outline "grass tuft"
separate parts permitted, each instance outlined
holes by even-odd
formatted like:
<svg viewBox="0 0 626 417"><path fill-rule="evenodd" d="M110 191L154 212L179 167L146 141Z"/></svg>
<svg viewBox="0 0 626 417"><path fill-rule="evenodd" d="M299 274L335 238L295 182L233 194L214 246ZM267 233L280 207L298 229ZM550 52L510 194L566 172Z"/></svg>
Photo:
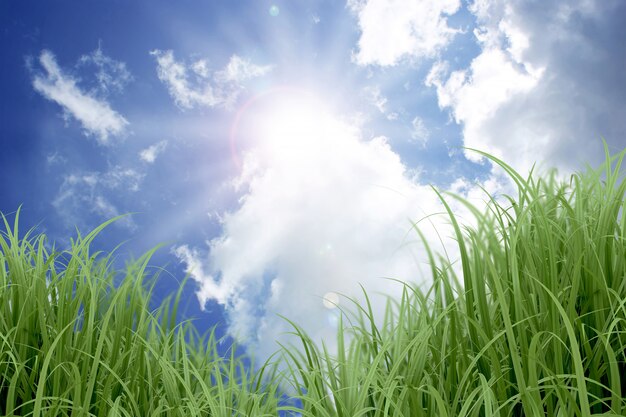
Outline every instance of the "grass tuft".
<svg viewBox="0 0 626 417"><path fill-rule="evenodd" d="M624 153L607 159L604 167L574 175L566 182L558 182L555 171L539 178L532 175L525 179L502 161L481 152L508 173L519 189L517 198L504 198L506 205L490 197L486 212L480 211L459 196L437 192L447 211L460 249L462 277L456 276L449 260L428 251L434 283L427 292L406 284L394 314L386 314L382 325L377 327L367 300L364 306L356 305L348 321L357 325L341 325L338 331L338 353L333 355L318 346L293 323L307 355L289 350L291 380L298 381L304 416L577 416L626 415L626 221L622 215L626 192L626 183L620 171ZM466 205L478 220L473 228L461 226L446 199L453 198Z"/></svg>
<svg viewBox="0 0 626 417"><path fill-rule="evenodd" d="M214 331L201 337L189 322L175 324L176 307L181 295L180 291L154 311L149 310L150 289L146 288L146 270L152 251L127 266L125 271L112 271L110 254L90 254L89 246L97 234L113 220L102 225L86 236L73 240L69 250L62 252L46 249L46 238L29 231L22 237L18 236L19 211L12 227L4 217L5 232L0 238L0 412L6 415L34 416L246 416L276 415L278 399L277 386L269 377L261 385L256 377L263 371L271 377L271 370L262 368L257 375L246 368L242 359L233 354L227 358L219 356Z"/></svg>

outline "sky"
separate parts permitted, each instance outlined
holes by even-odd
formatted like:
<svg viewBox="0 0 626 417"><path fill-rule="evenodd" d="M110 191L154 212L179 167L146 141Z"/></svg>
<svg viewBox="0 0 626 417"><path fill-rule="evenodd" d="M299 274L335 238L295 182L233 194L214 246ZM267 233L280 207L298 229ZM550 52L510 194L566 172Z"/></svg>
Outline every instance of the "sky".
<svg viewBox="0 0 626 417"><path fill-rule="evenodd" d="M156 304L178 289L187 274L190 278L183 292L181 319L193 318L200 331L214 327L261 360L270 356L280 343L291 343L286 316L332 349L340 308L351 308L349 298L363 301L362 285L371 296L375 313L383 313L387 296L398 296L404 281L427 288L429 279L424 247L413 228L417 223L429 244L455 261L455 247L443 208L433 188L458 193L480 206L486 199L482 189L498 195L515 192L499 168L466 147L488 152L525 174L557 167L562 176L603 162L603 138L613 154L626 148L626 2L622 0L466 0L253 0L22 1L0 0L0 212L12 217L19 206L22 230L34 227L64 248L77 229L84 232L117 215L132 213L110 226L96 242L97 249L116 250L120 264L162 244L151 264L165 268L153 295ZM454 211L466 222L472 219L451 199Z"/></svg>

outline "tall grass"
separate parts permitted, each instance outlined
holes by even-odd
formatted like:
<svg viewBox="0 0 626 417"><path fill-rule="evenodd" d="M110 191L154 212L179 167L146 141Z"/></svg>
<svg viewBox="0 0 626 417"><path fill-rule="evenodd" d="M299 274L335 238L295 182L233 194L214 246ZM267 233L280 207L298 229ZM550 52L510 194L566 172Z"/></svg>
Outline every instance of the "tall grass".
<svg viewBox="0 0 626 417"><path fill-rule="evenodd" d="M572 176L569 182L559 183L554 172L541 178L523 178L505 163L492 157L510 176L518 188L518 196L501 203L490 197L488 209L484 214L459 197L439 194L448 212L460 250L462 277L456 276L449 260L428 251L434 284L426 293L407 285L395 308L390 304L382 326L377 326L368 300L348 316L355 325L341 325L337 336L338 354L319 347L294 323L294 328L305 349L286 351L291 363L290 379L300 391L304 416L551 416L626 416L626 220L623 215L626 187L620 168L624 153L612 158L608 155L604 168ZM450 197L462 201L476 217L477 227L469 228L459 224L447 201Z"/></svg>
<svg viewBox="0 0 626 417"><path fill-rule="evenodd" d="M31 231L18 238L18 215L12 228L5 219L6 232L0 239L0 414L27 416L252 416L275 415L278 401L277 388L270 375L264 379L263 370L252 374L234 353L226 359L218 354L217 341L213 332L201 338L190 323L175 324L176 311L181 291L155 311L149 309L150 290L145 287L146 269L151 253L128 265L118 286L119 274L111 268L111 255L91 254L89 245L106 224L72 242L71 249L60 253L47 250L44 235L33 236Z"/></svg>
<svg viewBox="0 0 626 417"><path fill-rule="evenodd" d="M585 171L561 183L555 174L522 177L502 161L491 159L508 172L518 189L518 195L501 200L491 199L484 213L457 196L438 193L448 212L459 246L462 275L457 277L451 261L427 248L434 283L427 292L406 284L399 300L390 300L381 326L368 300L343 315L338 327L336 353L316 344L296 323L292 324L301 346L283 348L283 372L268 361L257 370L246 367L240 356L219 356L215 335L199 336L190 322L175 324L180 291L155 311L149 310L150 287L145 274L151 252L121 271L113 270L111 255L90 253L89 245L106 224L84 237L79 235L67 252L47 251L44 235L18 235L18 215L0 239L0 414L37 416L267 416L291 412L313 417L396 416L626 416L626 220L623 215L626 183L621 173L622 154L608 158L602 169ZM476 217L476 227L460 225L449 205L450 198L463 202ZM299 406L281 404L281 387L290 386ZM414 231L425 240L417 224Z"/></svg>

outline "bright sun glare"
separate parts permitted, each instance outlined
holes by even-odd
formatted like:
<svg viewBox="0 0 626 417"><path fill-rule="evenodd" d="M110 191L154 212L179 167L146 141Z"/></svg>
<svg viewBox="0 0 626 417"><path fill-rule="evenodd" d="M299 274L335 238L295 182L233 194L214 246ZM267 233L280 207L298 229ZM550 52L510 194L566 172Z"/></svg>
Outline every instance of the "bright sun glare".
<svg viewBox="0 0 626 417"><path fill-rule="evenodd" d="M265 155L284 156L288 154L293 157L298 156L319 157L319 152L327 152L334 139L345 133L346 126L331 114L331 109L329 105L318 97L311 93L303 90L282 88L266 92L254 97L243 106L237 114L231 133L231 147L236 165L241 166L240 153L243 148L262 148Z"/></svg>

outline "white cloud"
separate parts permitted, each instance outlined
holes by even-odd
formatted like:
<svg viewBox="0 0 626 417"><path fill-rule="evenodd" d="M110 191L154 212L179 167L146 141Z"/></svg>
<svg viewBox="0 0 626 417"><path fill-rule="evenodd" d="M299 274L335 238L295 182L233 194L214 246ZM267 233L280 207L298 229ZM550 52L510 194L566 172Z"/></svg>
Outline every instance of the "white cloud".
<svg viewBox="0 0 626 417"><path fill-rule="evenodd" d="M332 349L337 311L324 307L323 296L332 292L362 299L358 284L362 283L373 297L375 311L381 318L385 300L377 292L398 295L401 287L383 278L391 277L415 283L425 282L419 271L424 255L416 233L412 232L410 222L442 210L433 190L410 178L398 155L393 152L383 137L363 141L359 131L325 113L320 106L310 111L297 111L297 104L287 106L258 118L266 122L258 127L257 146L245 155L242 174L234 184L244 192L238 209L222 216L223 234L209 243L208 253L186 246L176 247L175 252L199 285L198 296L201 302L216 301L225 307L231 334L255 350L255 354L265 358L277 348L276 341L286 342L290 328L277 314L285 315L299 324L317 340L324 339ZM434 243L438 231L444 238L449 232L444 217L434 217L436 228L431 228L426 221L419 224ZM340 305L349 306L345 299L340 299Z"/></svg>
<svg viewBox="0 0 626 417"><path fill-rule="evenodd" d="M80 122L86 134L95 136L99 143L108 145L111 136L119 136L125 133L128 123L126 119L111 108L110 104L105 100L97 97L93 94L82 91L77 85L77 80L62 71L51 51L43 50L39 58L40 63L47 74L36 74L32 81L34 89L48 99L55 102L61 106L68 117L72 117Z"/></svg>
<svg viewBox="0 0 626 417"><path fill-rule="evenodd" d="M218 83L230 83L241 84L248 80L266 75L271 70L271 66L258 66L252 63L248 60L235 55L233 55L224 69L215 73L215 78Z"/></svg>
<svg viewBox="0 0 626 417"><path fill-rule="evenodd" d="M224 69L211 73L206 59L200 59L188 64L176 60L172 50L165 51L155 50L150 53L156 57L158 78L167 86L170 94L179 107L185 109L191 109L198 106L211 107L230 107L234 104L244 87L245 82L264 75L271 70L271 66L258 66L245 59L233 54Z"/></svg>
<svg viewBox="0 0 626 417"><path fill-rule="evenodd" d="M93 200L92 205L92 211L104 218L108 219L116 217L120 214L118 209L101 195L97 195ZM131 230L135 227L133 223L128 223L127 225ZM133 226L130 225L133 224Z"/></svg>
<svg viewBox="0 0 626 417"><path fill-rule="evenodd" d="M418 143L425 147L430 135L429 131L426 127L423 120L417 115L411 122L412 127L411 136L411 141L414 143Z"/></svg>
<svg viewBox="0 0 626 417"><path fill-rule="evenodd" d="M514 97L531 91L536 85L543 73L542 69L530 72L519 68L513 60L502 50L494 48L482 52L472 63L469 71L456 71L451 73L446 80L442 81L444 74L442 66L435 66L428 75L426 85L436 85L439 103L442 108L449 107L453 109L453 114L457 123L464 123L464 146L485 150L484 124L493 118L499 107ZM532 160L519 160L524 153L519 147L515 150L517 162L523 164L532 164ZM482 159L473 152L466 152L466 156L473 161ZM499 143L506 143L502 138L496 138ZM535 159L536 154L526 155ZM527 143L520 143L521 148ZM531 133L526 129L525 134Z"/></svg>
<svg viewBox="0 0 626 417"><path fill-rule="evenodd" d="M388 100L381 92L380 88L377 86L369 86L362 89L366 99L373 105L377 108L380 113L385 114L388 112L387 103L388 105Z"/></svg>
<svg viewBox="0 0 626 417"><path fill-rule="evenodd" d="M99 182L107 188L112 189L122 189L133 192L139 191L142 182L145 175L131 168L123 168L119 166L116 166L103 174L97 173L90 174L96 176L97 176Z"/></svg>
<svg viewBox="0 0 626 417"><path fill-rule="evenodd" d="M192 87L188 81L187 68L184 64L175 61L172 51L160 51L156 50L150 53L157 57L157 73L160 80L167 85L170 94L180 108L192 108L198 105L212 107L218 105L221 101L214 92L214 89L210 82L205 82L200 85ZM198 77L205 81L204 71L205 67L202 62L198 62L192 64L192 68Z"/></svg>
<svg viewBox="0 0 626 417"><path fill-rule="evenodd" d="M626 11L624 2L582 0L567 2L551 1L543 2L541 7L532 7L525 1L512 3L502 0L475 0L470 9L477 17L478 26L474 32L482 50L467 69L450 73L443 62L435 63L425 83L436 88L440 107L449 109L457 123L462 124L464 145L492 153L525 172L536 162L548 166L559 166L564 172L581 168L582 163L598 164L603 159L601 135L607 140L614 152L625 147L626 115L623 105L626 100L626 61L618 59L623 49L619 40L626 36L622 17ZM475 154L466 153L471 160L478 159Z"/></svg>
<svg viewBox="0 0 626 417"><path fill-rule="evenodd" d="M361 65L375 64L383 66L396 65L402 58L429 58L437 55L439 51L447 45L458 31L448 26L446 17L457 12L462 4L459 0L443 0L439 1L419 0L376 0L356 1L352 0L347 4L358 17L358 23L361 33L358 43L358 51L354 57L357 63Z"/></svg>
<svg viewBox="0 0 626 417"><path fill-rule="evenodd" d="M46 156L46 161L49 166L59 164L61 165L67 163L67 158L66 158L57 151L51 153Z"/></svg>
<svg viewBox="0 0 626 417"><path fill-rule="evenodd" d="M154 162L159 154L165 150L167 146L167 141L163 140L140 151L139 154L140 159L145 162L150 164Z"/></svg>
<svg viewBox="0 0 626 417"><path fill-rule="evenodd" d="M98 69L95 75L96 80L98 85L97 90L102 94L108 94L111 92L122 92L124 88L133 78L128 70L125 63L114 60L103 53L101 46L100 47L91 53L80 57L78 65L81 67L92 65Z"/></svg>
<svg viewBox="0 0 626 417"><path fill-rule="evenodd" d="M194 62L190 65L192 71L200 77L204 78L208 78L210 73L208 62L206 59L201 59ZM172 54L172 58L173 60L173 56Z"/></svg>
<svg viewBox="0 0 626 417"><path fill-rule="evenodd" d="M86 210L98 216L102 222L122 213L110 198L121 191L130 192L139 192L144 175L133 169L116 166L105 172L83 172L66 175L52 204L58 213L68 225L77 225L84 217ZM132 231L136 229L136 225L131 217L126 217L115 223Z"/></svg>
<svg viewBox="0 0 626 417"><path fill-rule="evenodd" d="M399 116L397 112L390 110L388 105L389 103L388 99L382 94L380 87L376 86L368 86L362 89L362 93L365 99L373 105L383 115L389 120L397 120Z"/></svg>

